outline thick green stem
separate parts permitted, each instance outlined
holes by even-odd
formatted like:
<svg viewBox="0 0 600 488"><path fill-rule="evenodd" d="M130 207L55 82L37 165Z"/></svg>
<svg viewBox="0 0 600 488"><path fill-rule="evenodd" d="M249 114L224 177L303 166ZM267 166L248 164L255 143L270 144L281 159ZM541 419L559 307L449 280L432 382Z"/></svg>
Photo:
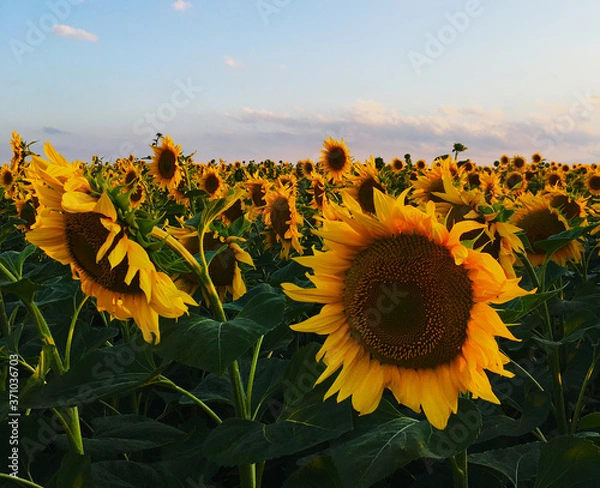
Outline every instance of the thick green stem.
<svg viewBox="0 0 600 488"><path fill-rule="evenodd" d="M4 304L4 300L2 292L0 292L0 330L2 333L2 337L8 337L10 334L10 327L8 321Z"/></svg>
<svg viewBox="0 0 600 488"><path fill-rule="evenodd" d="M261 347L264 337L265 336L261 336L255 346L251 365L249 375L247 388L246 395L246 409L249 414L253 413L252 412L252 398L253 388L257 365Z"/></svg>
<svg viewBox="0 0 600 488"><path fill-rule="evenodd" d="M568 427L566 407L564 399L564 394L562 376L560 365L559 347L553 347L548 349L548 357L552 374L553 382L554 403L553 408L556 421L560 433L564 435L568 433ZM549 311L547 302L543 302L542 307L545 339L554 343L554 334L551 317ZM520 255L521 259L532 281L539 291L545 291L545 283L541 283L531 263L525 255Z"/></svg>
<svg viewBox="0 0 600 488"><path fill-rule="evenodd" d="M163 230L156 227L154 227L151 233L154 237L162 240L182 257L190 266L199 279L208 299L211 310L215 319L221 322L226 322L227 318L216 290L208 272L208 265L205 258L203 250L203 236L199 234L200 254L202 264L200 264L180 242ZM246 419L250 419L250 412L246 407L246 400L238 362L235 361L229 366L228 370L233 387L236 414L239 418ZM254 464L239 465L241 488L256 488L256 468Z"/></svg>
<svg viewBox="0 0 600 488"><path fill-rule="evenodd" d="M65 351L65 370L69 371L70 367L70 362L72 342L74 334L75 326L80 313L87 300L89 297L85 294L83 299L79 306L75 310L71 322L68 334Z"/></svg>
<svg viewBox="0 0 600 488"><path fill-rule="evenodd" d="M454 488L468 488L468 458L466 448L465 450L450 458L453 473L454 477Z"/></svg>

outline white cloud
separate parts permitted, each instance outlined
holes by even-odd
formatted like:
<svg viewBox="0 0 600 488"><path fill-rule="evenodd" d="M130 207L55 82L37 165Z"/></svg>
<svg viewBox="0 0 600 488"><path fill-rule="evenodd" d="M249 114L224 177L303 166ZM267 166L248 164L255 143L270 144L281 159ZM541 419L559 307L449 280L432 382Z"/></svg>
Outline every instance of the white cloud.
<svg viewBox="0 0 600 488"><path fill-rule="evenodd" d="M176 0L172 5L173 8L178 11L184 11L191 7L193 3L183 0Z"/></svg>
<svg viewBox="0 0 600 488"><path fill-rule="evenodd" d="M241 66L241 64L237 59L227 56L225 56L224 59L224 63L228 66L233 68L237 68Z"/></svg>
<svg viewBox="0 0 600 488"><path fill-rule="evenodd" d="M67 25L55 24L52 29L55 34L66 37L73 37L84 40L95 42L99 39L97 35L88 32L82 29L78 29Z"/></svg>

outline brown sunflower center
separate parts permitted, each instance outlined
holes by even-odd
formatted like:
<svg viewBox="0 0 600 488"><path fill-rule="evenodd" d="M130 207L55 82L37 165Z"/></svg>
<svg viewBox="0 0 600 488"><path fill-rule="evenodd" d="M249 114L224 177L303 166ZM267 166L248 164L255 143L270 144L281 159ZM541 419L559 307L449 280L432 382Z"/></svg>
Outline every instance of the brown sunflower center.
<svg viewBox="0 0 600 488"><path fill-rule="evenodd" d="M123 230L115 238L113 244L100 261L96 263L96 255L110 233L101 223L102 214L89 212L87 213L65 214L66 227L65 231L67 244L70 254L78 269L84 272L87 277L107 290L118 293L131 294L137 294L142 292L139 286L139 281L137 273L129 286L124 281L128 269L128 261L126 257L119 265L111 269L108 256L123 235Z"/></svg>
<svg viewBox="0 0 600 488"><path fill-rule="evenodd" d="M384 191L382 186L372 177L369 177L361 183L358 190L358 200L362 210L365 212L375 213L374 200L373 192L375 188L382 192Z"/></svg>
<svg viewBox="0 0 600 488"><path fill-rule="evenodd" d="M175 153L170 149L166 148L162 150L158 159L158 170L162 178L167 179L171 179L175 176L177 162Z"/></svg>
<svg viewBox="0 0 600 488"><path fill-rule="evenodd" d="M258 207L263 207L266 203L265 198L265 192L262 184L256 183L251 185L250 194L253 204Z"/></svg>
<svg viewBox="0 0 600 488"><path fill-rule="evenodd" d="M480 177L478 173L469 173L467 176L467 181L469 186L474 187L478 187L482 184L481 183Z"/></svg>
<svg viewBox="0 0 600 488"><path fill-rule="evenodd" d="M552 186L554 186L561 182L562 180L561 176L555 173L553 173L549 175L547 179L547 183Z"/></svg>
<svg viewBox="0 0 600 488"><path fill-rule="evenodd" d="M530 244L533 246L533 251L538 254L546 254L545 250L535 245L536 242L548 239L550 237L566 230L566 226L559 218L556 214L548 210L541 209L530 213L526 215L517 222L517 226L521 228L526 235Z"/></svg>
<svg viewBox="0 0 600 488"><path fill-rule="evenodd" d="M314 200L317 207L321 209L323 207L325 192L325 187L320 182L316 182L318 183L313 184L313 188Z"/></svg>
<svg viewBox="0 0 600 488"><path fill-rule="evenodd" d="M506 184L509 189L517 189L522 182L523 182L523 178L521 174L519 173L511 173L506 180Z"/></svg>
<svg viewBox="0 0 600 488"><path fill-rule="evenodd" d="M135 169L129 169L126 174L125 177L125 184L128 185L133 182L136 178L137 177L137 173Z"/></svg>
<svg viewBox="0 0 600 488"><path fill-rule="evenodd" d="M589 178L588 183L589 188L594 191L600 191L600 176L596 175L594 175Z"/></svg>
<svg viewBox="0 0 600 488"><path fill-rule="evenodd" d="M473 302L472 283L465 268L456 265L448 249L429 241L425 236L401 234L393 237L377 240L356 256L345 277L344 304L353 335L378 361L408 368L432 368L453 360L460 351L467 336L467 326Z"/></svg>
<svg viewBox="0 0 600 488"><path fill-rule="evenodd" d="M578 203L570 198L566 195L557 195L552 198L550 202L550 206L557 208L566 219L569 220L579 216L580 214L580 207Z"/></svg>
<svg viewBox="0 0 600 488"><path fill-rule="evenodd" d="M220 181L217 175L212 173L208 175L207 176L204 183L205 190L211 195L215 194L219 188L220 186Z"/></svg>
<svg viewBox="0 0 600 488"><path fill-rule="evenodd" d="M289 222L291 219L291 213L288 200L282 197L278 197L273 203L271 207L270 214L271 224L274 231L278 234L281 239L285 238L285 235L289 228Z"/></svg>
<svg viewBox="0 0 600 488"><path fill-rule="evenodd" d="M233 284L236 262L235 253L229 246L214 256L209 265L209 275L215 286L227 286ZM205 251L216 251L226 244L220 240L209 234L204 234L203 246Z"/></svg>
<svg viewBox="0 0 600 488"><path fill-rule="evenodd" d="M327 155L327 163L330 170L335 171L341 171L344 169L347 162L347 156L345 150L341 147L336 146L330 149Z"/></svg>
<svg viewBox="0 0 600 488"><path fill-rule="evenodd" d="M394 159L392 162L392 166L395 171L399 171L403 169L404 165L402 161L399 159Z"/></svg>
<svg viewBox="0 0 600 488"><path fill-rule="evenodd" d="M7 186L11 185L14 179L12 172L9 170L7 170L2 173L2 182L3 186Z"/></svg>

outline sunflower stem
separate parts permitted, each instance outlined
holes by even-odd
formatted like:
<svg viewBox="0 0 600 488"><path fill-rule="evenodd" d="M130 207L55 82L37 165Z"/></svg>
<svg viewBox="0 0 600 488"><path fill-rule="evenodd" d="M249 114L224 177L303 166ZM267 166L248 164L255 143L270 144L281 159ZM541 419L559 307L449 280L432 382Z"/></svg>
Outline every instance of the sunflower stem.
<svg viewBox="0 0 600 488"><path fill-rule="evenodd" d="M11 483L28 487L33 488L44 488L43 486L31 481L18 477L3 473L0 473L0 479L5 479L10 481Z"/></svg>
<svg viewBox="0 0 600 488"><path fill-rule="evenodd" d="M552 372L554 400L554 413L559 431L563 435L568 433L568 426L566 408L564 397L562 375L560 365L559 347L553 347L548 349L548 358ZM549 311L547 300L542 305L543 319L545 330L545 339L554 343L554 334L551 317ZM541 282L530 261L523 253L520 257L533 283L538 290L545 291L545 283Z"/></svg>
<svg viewBox="0 0 600 488"><path fill-rule="evenodd" d="M580 416L583 409L584 399L584 395L597 363L600 358L600 354L596 354L596 349L594 349L594 356L591 364L584 379L582 386L579 393L574 412L572 420L570 433L575 434L577 430L577 425L579 421Z"/></svg>
<svg viewBox="0 0 600 488"><path fill-rule="evenodd" d="M3 294L4 293L0 292L0 328L3 337L8 337L10 334L10 328L4 304L4 299Z"/></svg>
<svg viewBox="0 0 600 488"><path fill-rule="evenodd" d="M75 310L71 322L68 334L65 351L65 369L67 372L70 368L71 350L75 327L77 321L80 313L83 307L87 301L89 297L88 295L84 295L83 299L79 306L75 308Z"/></svg>
<svg viewBox="0 0 600 488"><path fill-rule="evenodd" d="M172 381L164 376L161 375L158 379L154 384L161 385L172 389L185 396L190 399L197 405L218 424L222 424L222 419L207 405L205 403L190 392L180 387Z"/></svg>
<svg viewBox="0 0 600 488"><path fill-rule="evenodd" d="M221 322L226 322L227 318L223 308L216 289L208 273L208 265L204 254L203 243L203 231L199 231L199 239L201 263L196 260L191 254L177 239L158 227L154 227L151 233L152 236L162 240L182 257L190 266L199 279L209 301L211 311L215 319ZM250 419L250 412L246 407L246 400L238 362L236 360L228 368L230 379L233 385L233 391L237 418ZM239 465L241 488L256 488L256 466L252 464Z"/></svg>
<svg viewBox="0 0 600 488"><path fill-rule="evenodd" d="M468 488L468 462L467 451L466 449L454 456L450 457L451 464L454 477L454 488Z"/></svg>
<svg viewBox="0 0 600 488"><path fill-rule="evenodd" d="M258 359L260 351L264 336L261 336L255 346L251 365L248 380L246 395L246 410L250 415L252 411L252 397L254 381L256 372Z"/></svg>

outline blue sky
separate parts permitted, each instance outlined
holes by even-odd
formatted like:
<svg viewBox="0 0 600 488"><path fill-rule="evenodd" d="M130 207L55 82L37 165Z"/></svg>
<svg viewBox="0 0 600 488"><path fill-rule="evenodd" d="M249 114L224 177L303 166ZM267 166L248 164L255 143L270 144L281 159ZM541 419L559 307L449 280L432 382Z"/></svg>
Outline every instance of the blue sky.
<svg viewBox="0 0 600 488"><path fill-rule="evenodd" d="M503 153L529 155L538 150L548 159L564 162L600 162L600 32L597 28L600 3L590 0L567 2L556 0L425 0L420 2L337 0L53 0L29 2L4 0L0 5L0 60L3 82L0 128L0 163L10 160L10 134L15 129L28 141L49 141L70 159L89 160L94 153L109 159L128 155L147 156L154 132L169 134L189 153L197 150L196 161L222 158L231 161L269 158L275 160L318 159L323 140L329 136L345 139L355 160L363 160L371 154L389 159L407 153L428 159L448 152L455 141L469 146L468 155L480 164L490 164Z"/></svg>

